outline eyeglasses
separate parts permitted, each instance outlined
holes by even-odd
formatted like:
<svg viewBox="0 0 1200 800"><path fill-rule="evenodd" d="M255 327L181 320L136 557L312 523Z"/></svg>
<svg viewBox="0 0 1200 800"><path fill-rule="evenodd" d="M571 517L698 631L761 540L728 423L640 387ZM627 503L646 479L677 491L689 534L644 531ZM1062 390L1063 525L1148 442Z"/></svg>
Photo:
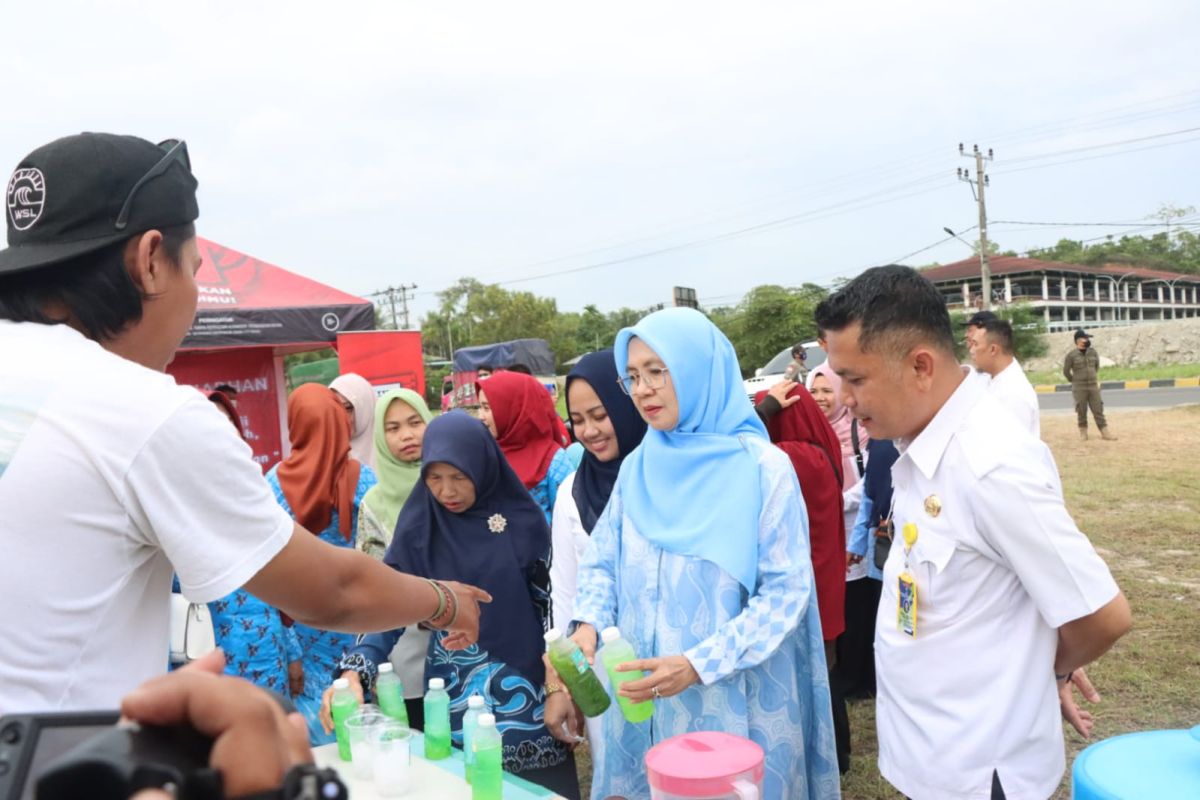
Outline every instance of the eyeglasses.
<svg viewBox="0 0 1200 800"><path fill-rule="evenodd" d="M644 375L640 374L629 375L616 379L625 394L631 395L634 387L640 383L651 389L655 390L663 388L666 384L668 369L664 367L647 369Z"/></svg>
<svg viewBox="0 0 1200 800"><path fill-rule="evenodd" d="M136 182L130 191L122 207L115 223L115 229L122 232L128 226L129 218L132 208L132 203L137 193L150 181L164 174L177 160L190 172L191 168L186 143L182 140L167 139L157 145L166 151L165 155L145 174Z"/></svg>

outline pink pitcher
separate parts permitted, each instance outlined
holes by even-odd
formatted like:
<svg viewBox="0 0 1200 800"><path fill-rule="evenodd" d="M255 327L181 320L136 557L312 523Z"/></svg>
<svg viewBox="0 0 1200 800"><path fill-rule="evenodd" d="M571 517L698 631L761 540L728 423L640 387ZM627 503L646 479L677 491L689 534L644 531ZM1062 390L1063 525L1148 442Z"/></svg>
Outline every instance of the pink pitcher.
<svg viewBox="0 0 1200 800"><path fill-rule="evenodd" d="M764 768L764 753L761 747L748 739L720 732L695 732L672 737L652 747L645 758L652 800L757 800L761 797Z"/></svg>

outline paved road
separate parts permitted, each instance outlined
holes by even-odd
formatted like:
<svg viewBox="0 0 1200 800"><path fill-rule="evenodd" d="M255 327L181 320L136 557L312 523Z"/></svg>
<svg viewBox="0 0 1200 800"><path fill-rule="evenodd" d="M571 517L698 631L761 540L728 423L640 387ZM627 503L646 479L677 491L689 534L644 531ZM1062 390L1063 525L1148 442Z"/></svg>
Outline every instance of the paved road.
<svg viewBox="0 0 1200 800"><path fill-rule="evenodd" d="M1200 388L1192 387L1180 388L1171 388L1132 390L1112 390L1103 392L1105 409L1139 409L1171 407L1188 404L1200 403ZM1074 403L1070 392L1060 392L1052 394L1042 394L1038 396L1040 408L1044 412L1074 412Z"/></svg>

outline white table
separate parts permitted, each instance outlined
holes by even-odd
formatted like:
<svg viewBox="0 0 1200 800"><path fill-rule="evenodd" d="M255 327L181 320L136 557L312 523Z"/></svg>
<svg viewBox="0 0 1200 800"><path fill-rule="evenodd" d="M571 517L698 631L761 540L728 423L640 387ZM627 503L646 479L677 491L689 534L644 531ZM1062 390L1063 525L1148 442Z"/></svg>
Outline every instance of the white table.
<svg viewBox="0 0 1200 800"><path fill-rule="evenodd" d="M461 751L455 749L450 759L432 762L420 757L424 747L421 735L414 731L412 742L411 771L412 781L410 789L402 798L437 798L441 800L471 800L471 788L463 777L464 766ZM382 800L375 790L373 781L355 778L352 763L341 760L335 743L312 748L317 766L334 768L348 789L350 800ZM504 800L562 800L559 796L506 773L503 791Z"/></svg>

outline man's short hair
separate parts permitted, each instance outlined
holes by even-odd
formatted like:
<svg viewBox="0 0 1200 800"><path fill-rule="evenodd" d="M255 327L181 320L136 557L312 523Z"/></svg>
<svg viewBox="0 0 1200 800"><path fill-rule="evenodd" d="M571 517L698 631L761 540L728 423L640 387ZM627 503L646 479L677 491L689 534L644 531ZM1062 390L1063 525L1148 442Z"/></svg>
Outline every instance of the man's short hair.
<svg viewBox="0 0 1200 800"><path fill-rule="evenodd" d="M1014 336L1012 326L1009 322L998 317L990 312L983 312L972 317L968 324L983 330L990 341L998 345L1004 353L1012 355L1014 351ZM977 323L976 318L985 314L990 316Z"/></svg>
<svg viewBox="0 0 1200 800"><path fill-rule="evenodd" d="M142 318L144 302L154 299L144 294L132 280L124 256L127 239L65 261L41 268L0 275L0 319L16 322L31 322L43 324L59 324L74 319L88 338L98 342L111 339ZM160 229L164 249L171 261L179 268L182 246L196 235L193 223ZM51 317L45 309L48 304L59 304L66 310L67 318Z"/></svg>
<svg viewBox="0 0 1200 800"><path fill-rule="evenodd" d="M967 327L974 327L986 329L989 323L1000 319L993 311L978 311L969 318L967 322Z"/></svg>
<svg viewBox="0 0 1200 800"><path fill-rule="evenodd" d="M238 394L238 390L230 384L224 383L214 386L214 391L222 393L231 398L235 398Z"/></svg>
<svg viewBox="0 0 1200 800"><path fill-rule="evenodd" d="M919 344L927 344L950 354L954 354L954 340L950 318L944 298L934 285L914 269L898 265L888 265L868 269L817 306L814 319L822 331L840 331L857 322L860 326L859 345L864 352L885 350L889 355L904 356Z"/></svg>
<svg viewBox="0 0 1200 800"><path fill-rule="evenodd" d="M504 369L510 372L519 373L532 376L532 371L530 367L522 363L515 363Z"/></svg>

